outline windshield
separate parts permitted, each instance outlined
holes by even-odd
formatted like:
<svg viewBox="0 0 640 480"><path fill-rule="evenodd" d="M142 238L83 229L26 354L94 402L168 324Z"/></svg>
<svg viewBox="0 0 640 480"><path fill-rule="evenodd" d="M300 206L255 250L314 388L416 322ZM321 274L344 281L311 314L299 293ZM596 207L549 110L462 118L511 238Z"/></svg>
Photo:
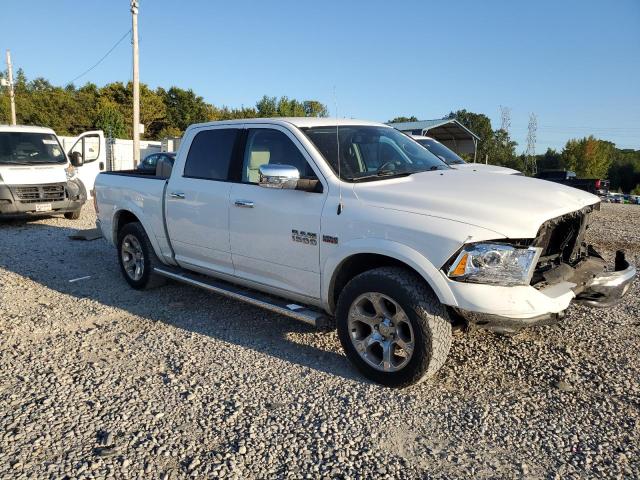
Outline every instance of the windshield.
<svg viewBox="0 0 640 480"><path fill-rule="evenodd" d="M66 163L66 157L55 135L44 133L20 132L0 132L0 164L12 164L25 165L51 163Z"/></svg>
<svg viewBox="0 0 640 480"><path fill-rule="evenodd" d="M346 125L348 126L329 126L305 128L304 132L322 154L336 174L338 174L338 139L339 137L340 176L343 180L350 181L369 180L408 175L419 172L442 169L449 169L447 165L413 140L393 128L372 126Z"/></svg>
<svg viewBox="0 0 640 480"><path fill-rule="evenodd" d="M449 165L462 164L467 163L454 152L439 142L435 140L431 139L416 139L417 142L426 148L432 153L438 157Z"/></svg>

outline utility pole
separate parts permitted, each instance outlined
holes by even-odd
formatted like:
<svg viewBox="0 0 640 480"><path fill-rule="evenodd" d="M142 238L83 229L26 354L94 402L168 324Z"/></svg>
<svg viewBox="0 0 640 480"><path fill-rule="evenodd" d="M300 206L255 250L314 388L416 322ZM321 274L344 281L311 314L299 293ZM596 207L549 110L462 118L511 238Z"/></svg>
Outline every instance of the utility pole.
<svg viewBox="0 0 640 480"><path fill-rule="evenodd" d="M537 117L535 113L531 113L529 119L527 141L526 160L529 165L527 166L530 170L531 174L534 175L537 173L537 164L535 154L536 135L537 127Z"/></svg>
<svg viewBox="0 0 640 480"><path fill-rule="evenodd" d="M137 20L138 14L139 0L131 0L132 26L133 61L133 157L134 169L139 164L140 158L140 103L139 80L139 62L138 39L138 25Z"/></svg>
<svg viewBox="0 0 640 480"><path fill-rule="evenodd" d="M10 52L7 48L6 53L6 60L8 72L8 85L10 98L11 118L11 125L16 125L16 119L15 98L13 82L13 78L11 56Z"/></svg>

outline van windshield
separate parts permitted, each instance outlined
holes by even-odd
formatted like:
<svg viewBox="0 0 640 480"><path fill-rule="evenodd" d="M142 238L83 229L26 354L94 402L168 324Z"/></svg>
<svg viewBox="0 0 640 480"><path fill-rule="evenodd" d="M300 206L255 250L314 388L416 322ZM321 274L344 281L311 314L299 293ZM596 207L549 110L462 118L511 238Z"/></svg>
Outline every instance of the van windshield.
<svg viewBox="0 0 640 480"><path fill-rule="evenodd" d="M330 126L303 128L302 130L318 149L331 167L342 179L350 182L379 180L385 178L411 175L415 173L433 170L448 169L448 165L409 137L392 128L362 125L340 125L339 127Z"/></svg>
<svg viewBox="0 0 640 480"><path fill-rule="evenodd" d="M66 157L62 148L56 136L52 134L27 132L0 132L0 164L32 165L36 164L55 163L63 164L66 163Z"/></svg>

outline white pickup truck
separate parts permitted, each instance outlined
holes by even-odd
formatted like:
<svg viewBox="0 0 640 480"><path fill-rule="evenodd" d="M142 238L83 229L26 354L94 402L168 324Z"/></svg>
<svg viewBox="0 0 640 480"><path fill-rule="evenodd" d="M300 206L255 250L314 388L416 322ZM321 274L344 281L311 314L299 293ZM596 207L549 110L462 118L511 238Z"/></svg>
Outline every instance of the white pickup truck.
<svg viewBox="0 0 640 480"><path fill-rule="evenodd" d="M477 171L487 173L491 173L513 175L522 175L521 171L505 167L480 163L468 163L453 151L438 141L430 137L419 135L411 135L412 138L450 166L455 169L462 170L467 169L473 171Z"/></svg>
<svg viewBox="0 0 640 480"><path fill-rule="evenodd" d="M98 174L95 190L98 222L106 239L116 247L123 276L133 288L147 288L169 278L254 304L321 327L336 325L346 355L366 377L389 386L406 386L430 376L442 366L450 348L452 324L463 322L503 331L558 320L574 299L593 305L609 305L624 296L636 272L619 252L614 269L607 271L603 259L583 241L590 213L600 205L596 196L557 184L515 175L500 175L452 169L411 138L383 124L353 120L293 119L251 119L193 125L187 129L173 166L161 161L153 176L128 171Z"/></svg>

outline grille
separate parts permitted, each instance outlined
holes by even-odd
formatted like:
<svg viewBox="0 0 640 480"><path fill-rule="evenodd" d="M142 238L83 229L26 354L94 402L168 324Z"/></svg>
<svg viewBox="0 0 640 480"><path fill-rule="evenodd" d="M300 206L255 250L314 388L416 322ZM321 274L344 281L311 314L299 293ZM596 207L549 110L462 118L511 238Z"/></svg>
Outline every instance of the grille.
<svg viewBox="0 0 640 480"><path fill-rule="evenodd" d="M570 266L574 266L588 255L588 247L585 242L585 236L589 223L591 207L586 208L545 222L540 229L533 245L542 248L542 252L535 270L531 283L536 284L544 280L548 281L554 277L554 271L559 274L564 270L569 272Z"/></svg>
<svg viewBox="0 0 640 480"><path fill-rule="evenodd" d="M25 203L52 202L65 200L66 193L64 184L45 184L47 185L25 186L17 186L12 188L14 195L20 203Z"/></svg>

